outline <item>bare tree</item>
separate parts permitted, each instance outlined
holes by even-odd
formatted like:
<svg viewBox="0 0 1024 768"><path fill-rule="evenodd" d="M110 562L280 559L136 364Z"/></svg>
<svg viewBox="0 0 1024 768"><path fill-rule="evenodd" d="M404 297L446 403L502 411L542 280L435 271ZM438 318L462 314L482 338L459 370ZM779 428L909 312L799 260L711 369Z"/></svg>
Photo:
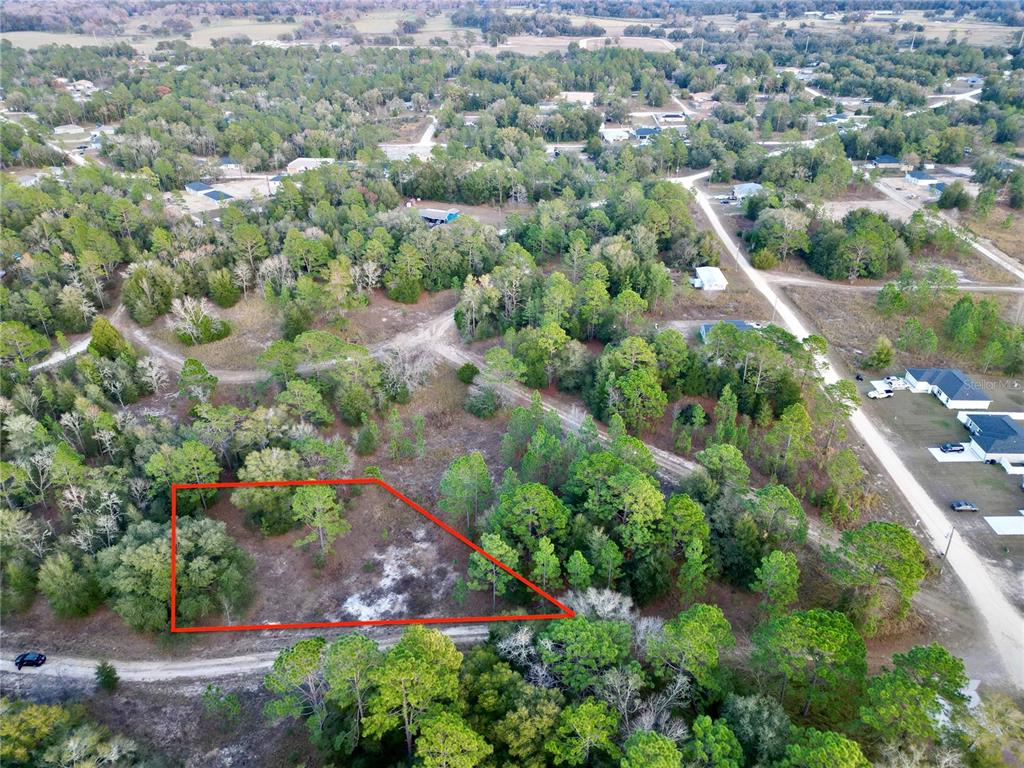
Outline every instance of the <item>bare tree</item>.
<svg viewBox="0 0 1024 768"><path fill-rule="evenodd" d="M190 296L186 296L173 299L171 305L172 325L176 333L189 338L193 344L199 343L202 337L202 330L206 320L212 315L212 306L206 297L197 298Z"/></svg>
<svg viewBox="0 0 1024 768"><path fill-rule="evenodd" d="M144 384L155 394L159 392L167 383L168 379L168 375L165 367L155 356L147 356L138 363L137 370Z"/></svg>

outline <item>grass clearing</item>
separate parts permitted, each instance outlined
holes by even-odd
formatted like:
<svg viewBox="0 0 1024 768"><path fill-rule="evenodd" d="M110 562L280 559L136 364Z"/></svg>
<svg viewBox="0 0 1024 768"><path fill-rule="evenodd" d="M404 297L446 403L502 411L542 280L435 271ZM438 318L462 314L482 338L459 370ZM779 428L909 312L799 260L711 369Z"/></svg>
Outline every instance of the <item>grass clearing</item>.
<svg viewBox="0 0 1024 768"><path fill-rule="evenodd" d="M225 309L214 306L213 314L228 321L231 325L231 333L226 338L206 344L191 346L182 344L174 333L169 315L164 315L145 331L167 349L183 357L191 357L197 359L209 368L225 370L247 370L254 367L257 357L274 341L280 337L280 324L279 313L262 298L250 291L250 295L243 298L231 308Z"/></svg>
<svg viewBox="0 0 1024 768"><path fill-rule="evenodd" d="M1020 260L1024 241L1024 211L1016 211L1005 205L997 204L988 217L983 219L976 216L968 218L962 222L972 231L983 238L989 240L1006 254Z"/></svg>
<svg viewBox="0 0 1024 768"><path fill-rule="evenodd" d="M77 48L89 46L104 46L127 42L140 52L147 53L154 51L159 43L184 40L194 47L207 48L212 46L212 39L245 36L253 40L276 40L280 35L290 33L297 29L303 19L297 18L296 23L260 22L254 18L240 19L215 19L209 25L196 24L189 38L180 35L156 36L140 27L144 24L157 27L161 22L161 15L154 13L135 18L126 27L125 34L117 36L29 31L1 32L0 39L8 40L17 48L32 49L51 44L72 46Z"/></svg>

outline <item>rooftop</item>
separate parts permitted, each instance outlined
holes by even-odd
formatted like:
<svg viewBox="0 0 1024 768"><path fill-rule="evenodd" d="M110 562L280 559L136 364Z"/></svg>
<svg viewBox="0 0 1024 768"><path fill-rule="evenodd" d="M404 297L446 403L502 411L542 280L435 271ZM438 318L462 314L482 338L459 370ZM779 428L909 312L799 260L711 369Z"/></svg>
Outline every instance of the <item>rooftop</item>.
<svg viewBox="0 0 1024 768"><path fill-rule="evenodd" d="M760 330L761 325L757 324L753 324L743 320L736 320L728 319L702 323L699 328L699 335L702 340L706 340L706 337L715 326L724 324L733 326L740 331Z"/></svg>
<svg viewBox="0 0 1024 768"><path fill-rule="evenodd" d="M958 369L940 368L908 368L907 372L915 379L929 384L938 388L951 400L967 400L990 401L989 395L983 390L975 385L969 377Z"/></svg>
<svg viewBox="0 0 1024 768"><path fill-rule="evenodd" d="M977 429L973 439L986 453L1024 453L1024 428L1007 414L972 414L969 418Z"/></svg>

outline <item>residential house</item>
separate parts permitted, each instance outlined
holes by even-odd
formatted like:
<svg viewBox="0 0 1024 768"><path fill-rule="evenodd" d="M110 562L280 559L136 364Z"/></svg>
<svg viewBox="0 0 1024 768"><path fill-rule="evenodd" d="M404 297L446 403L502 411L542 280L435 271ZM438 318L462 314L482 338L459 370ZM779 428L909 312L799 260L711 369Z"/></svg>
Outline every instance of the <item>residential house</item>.
<svg viewBox="0 0 1024 768"><path fill-rule="evenodd" d="M227 201L233 199L233 195L219 190L213 189L204 193L204 196L219 203L222 203Z"/></svg>
<svg viewBox="0 0 1024 768"><path fill-rule="evenodd" d="M321 167L325 165L333 164L337 161L333 158L313 157L298 157L287 164L286 168L289 173L300 173L309 170Z"/></svg>
<svg viewBox="0 0 1024 768"><path fill-rule="evenodd" d="M759 323L748 322L743 320L719 320L713 322L703 323L700 325L698 334L702 343L706 343L708 335L715 326L723 324L731 325L741 331L758 330L764 327Z"/></svg>
<svg viewBox="0 0 1024 768"><path fill-rule="evenodd" d="M969 448L973 453L986 462L999 463L1010 469L1007 465L1024 463L1024 427L1008 413L976 413L962 412L957 417L966 427L972 435Z"/></svg>
<svg viewBox="0 0 1024 768"><path fill-rule="evenodd" d="M910 387L910 391L918 393L930 393L936 396L947 408L959 410L978 409L988 409L992 399L966 375L958 369L942 368L907 368L905 378Z"/></svg>
<svg viewBox="0 0 1024 768"><path fill-rule="evenodd" d="M211 186L203 182L196 181L185 184L185 190L198 196L202 196L213 189Z"/></svg>
<svg viewBox="0 0 1024 768"><path fill-rule="evenodd" d="M636 139L639 140L640 144L647 144L651 139L660 134L662 129L659 127L639 127L634 129L633 134Z"/></svg>
<svg viewBox="0 0 1024 768"><path fill-rule="evenodd" d="M460 214L459 209L450 208L445 210L430 208L419 209L420 216L431 228L437 226L453 222Z"/></svg>
<svg viewBox="0 0 1024 768"><path fill-rule="evenodd" d="M905 174L905 180L920 187L928 187L938 182L938 180L933 176L924 171L910 171Z"/></svg>
<svg viewBox="0 0 1024 768"><path fill-rule="evenodd" d="M732 186L732 199L736 201L741 201L749 197L755 196L759 194L763 191L764 187L760 184L753 182L748 182Z"/></svg>
<svg viewBox="0 0 1024 768"><path fill-rule="evenodd" d="M718 267L702 266L695 269L696 276L690 280L692 286L698 289L708 291L721 291L727 288L728 283L722 272Z"/></svg>
<svg viewBox="0 0 1024 768"><path fill-rule="evenodd" d="M888 154L884 154L873 158L872 163L874 167L880 170L894 171L904 170L905 166L898 157Z"/></svg>

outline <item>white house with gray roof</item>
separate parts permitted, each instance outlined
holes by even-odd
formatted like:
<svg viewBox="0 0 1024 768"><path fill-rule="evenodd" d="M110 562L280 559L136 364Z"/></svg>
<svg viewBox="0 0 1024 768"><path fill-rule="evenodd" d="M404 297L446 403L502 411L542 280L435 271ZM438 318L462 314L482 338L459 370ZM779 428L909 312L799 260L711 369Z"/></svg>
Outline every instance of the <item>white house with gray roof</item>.
<svg viewBox="0 0 1024 768"><path fill-rule="evenodd" d="M970 451L984 461L1001 464L1012 474L1024 474L1024 444L1024 426L1013 416L1019 417L1023 414L997 413L982 413L962 412L956 417L962 422L972 435L969 445Z"/></svg>
<svg viewBox="0 0 1024 768"><path fill-rule="evenodd" d="M991 404L991 398L966 375L958 369L942 368L907 368L905 378L912 392L934 394L947 408L957 410L988 409Z"/></svg>

